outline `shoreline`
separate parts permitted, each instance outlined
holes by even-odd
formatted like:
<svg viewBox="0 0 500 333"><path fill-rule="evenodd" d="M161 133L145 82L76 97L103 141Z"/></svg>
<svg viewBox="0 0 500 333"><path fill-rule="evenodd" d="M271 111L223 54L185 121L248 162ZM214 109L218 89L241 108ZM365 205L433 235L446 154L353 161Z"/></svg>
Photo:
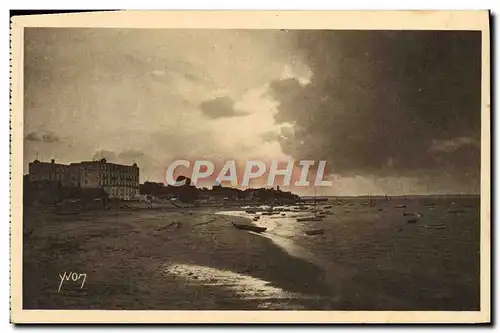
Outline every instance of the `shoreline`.
<svg viewBox="0 0 500 333"><path fill-rule="evenodd" d="M239 277L234 281L250 281L267 287L258 287L257 291L265 295L270 287L298 296L293 302L298 308L319 309L330 308L328 297L330 290L320 282L324 279L322 270L309 263L290 256L267 239L248 232L236 229L228 223L233 218L218 215L213 211L192 214L167 214L170 216L155 216L153 211L140 222L134 221L134 215L144 215L140 213L123 215L107 214L98 221L91 221L96 215L82 216L78 221L43 221L34 227L34 232L25 247L23 295L25 308L36 309L53 309L58 308L79 309L84 308L109 309L259 309L265 299L246 299L227 286L211 286L213 279L224 281L230 272ZM71 284L65 284L61 292L57 292L58 274L70 270L85 272L89 277L83 290L69 289ZM196 267L194 272L173 276L167 273L169 267ZM272 293L267 306L288 307L278 295ZM203 273L219 272L220 276L204 277ZM301 276L294 277L292 271L302 271ZM242 221L247 219L233 217L235 221ZM245 287L248 293L253 287L249 285ZM46 233L40 238L41 230ZM87 226L83 231L81 225Z"/></svg>
<svg viewBox="0 0 500 333"><path fill-rule="evenodd" d="M90 211L75 215L57 215L25 208L24 214L23 287L24 306L31 309L72 308L121 309L259 309L263 306L282 309L339 310L475 310L478 303L478 269L476 236L478 232L477 207L467 202L452 202L427 207L416 202L410 202L407 209L423 211L422 222L407 225L403 210L395 208L393 203L372 207L333 206L331 215L318 224L325 230L324 235L307 236L302 231L317 224L309 222L298 222L292 217L262 217L256 224L240 209L229 208L181 209L163 211L154 209L133 211L125 210ZM69 290L67 283L58 294L59 277L65 270L88 274L84 290ZM268 227L266 232L259 234L233 228L231 221ZM427 224L439 223L444 224L444 229L425 228ZM224 213L237 212L235 217ZM459 212L455 212L458 206L464 208Z"/></svg>

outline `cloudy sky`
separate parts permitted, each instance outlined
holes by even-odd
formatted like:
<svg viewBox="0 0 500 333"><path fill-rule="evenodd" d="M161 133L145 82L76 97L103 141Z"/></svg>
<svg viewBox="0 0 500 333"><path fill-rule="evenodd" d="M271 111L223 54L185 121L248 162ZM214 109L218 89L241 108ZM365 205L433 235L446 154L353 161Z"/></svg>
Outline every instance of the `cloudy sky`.
<svg viewBox="0 0 500 333"><path fill-rule="evenodd" d="M25 174L29 161L55 159L62 163L106 157L110 161L130 164L136 161L141 169L141 180L163 181L166 166L175 159L209 159L219 164L228 159L244 160L299 159L325 160L333 186L318 193L330 195L448 193L479 193L481 39L479 32L343 31L221 30L185 30L29 28L25 30L25 130Z"/></svg>

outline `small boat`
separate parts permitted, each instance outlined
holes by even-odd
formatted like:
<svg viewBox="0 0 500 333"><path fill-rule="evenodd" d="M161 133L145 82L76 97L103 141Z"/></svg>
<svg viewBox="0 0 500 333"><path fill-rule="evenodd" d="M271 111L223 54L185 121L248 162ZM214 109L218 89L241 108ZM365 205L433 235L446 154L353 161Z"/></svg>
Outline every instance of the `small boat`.
<svg viewBox="0 0 500 333"><path fill-rule="evenodd" d="M286 214L285 213L281 213L281 216L286 216Z"/></svg>
<svg viewBox="0 0 500 333"><path fill-rule="evenodd" d="M56 215L77 215L81 213L80 209L75 211L61 211L56 213Z"/></svg>
<svg viewBox="0 0 500 333"><path fill-rule="evenodd" d="M309 216L307 217L301 217L297 218L298 223L299 222L308 221L320 221L324 218L320 216Z"/></svg>
<svg viewBox="0 0 500 333"><path fill-rule="evenodd" d="M260 218L260 216L254 216L253 219L253 221L258 221Z"/></svg>
<svg viewBox="0 0 500 333"><path fill-rule="evenodd" d="M418 218L413 218L411 219L410 219L406 222L411 223L417 223L418 222Z"/></svg>
<svg viewBox="0 0 500 333"><path fill-rule="evenodd" d="M415 217L419 218L423 216L418 212L405 212L401 214L403 215L402 216L408 217L407 216Z"/></svg>
<svg viewBox="0 0 500 333"><path fill-rule="evenodd" d="M445 225L443 224L431 224L429 225L425 225L426 228L433 229L445 229Z"/></svg>
<svg viewBox="0 0 500 333"><path fill-rule="evenodd" d="M256 214L257 212L257 210L253 209L249 209L245 210L246 213L251 214Z"/></svg>
<svg viewBox="0 0 500 333"><path fill-rule="evenodd" d="M314 230L307 230L304 232L308 235L317 235L325 233L323 229L316 229Z"/></svg>
<svg viewBox="0 0 500 333"><path fill-rule="evenodd" d="M265 227L260 227L251 225L241 224L237 224L233 222L232 221L232 225L237 229L246 230L260 233L265 231L268 229Z"/></svg>
<svg viewBox="0 0 500 333"><path fill-rule="evenodd" d="M396 205L395 208L407 208L407 206L405 205Z"/></svg>

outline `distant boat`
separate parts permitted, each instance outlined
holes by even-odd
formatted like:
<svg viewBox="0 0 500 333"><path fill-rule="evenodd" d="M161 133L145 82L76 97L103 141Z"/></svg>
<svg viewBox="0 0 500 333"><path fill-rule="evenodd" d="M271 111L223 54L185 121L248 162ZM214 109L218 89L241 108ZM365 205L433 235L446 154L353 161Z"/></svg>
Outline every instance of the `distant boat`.
<svg viewBox="0 0 500 333"><path fill-rule="evenodd" d="M371 207L375 206L375 201L374 203L373 197L374 196L370 195L369 206Z"/></svg>
<svg viewBox="0 0 500 333"><path fill-rule="evenodd" d="M298 222L313 221L320 221L324 220L322 219L327 215L317 211L316 196L316 187L314 187L314 203L313 207L311 207L308 209L314 212L314 215L311 216L299 217L297 219Z"/></svg>
<svg viewBox="0 0 500 333"><path fill-rule="evenodd" d="M253 221L258 221L260 218L260 216L256 215L258 216L254 216L253 219Z"/></svg>
<svg viewBox="0 0 500 333"><path fill-rule="evenodd" d="M255 209L249 209L245 210L246 213L251 214L256 214L257 212L257 210Z"/></svg>
<svg viewBox="0 0 500 333"><path fill-rule="evenodd" d="M260 227L251 225L241 224L237 224L233 222L232 223L233 227L234 227L237 229L246 230L255 232L260 233L265 231L268 229L265 227Z"/></svg>

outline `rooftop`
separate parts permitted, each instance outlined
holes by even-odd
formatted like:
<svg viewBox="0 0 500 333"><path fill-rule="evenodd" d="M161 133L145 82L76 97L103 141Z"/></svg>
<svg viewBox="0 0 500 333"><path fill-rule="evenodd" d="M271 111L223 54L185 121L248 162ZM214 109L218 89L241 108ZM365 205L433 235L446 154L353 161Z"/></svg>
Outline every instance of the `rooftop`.
<svg viewBox="0 0 500 333"><path fill-rule="evenodd" d="M55 160L53 159L49 162L41 162L37 159L36 159L31 163L36 164L47 164L52 165L65 166L83 164L87 164L106 163L107 165L120 166L137 167L137 166L136 162L131 165L113 163L107 162L107 160L103 158L104 159L89 161L73 162L69 164L61 164L55 163Z"/></svg>

